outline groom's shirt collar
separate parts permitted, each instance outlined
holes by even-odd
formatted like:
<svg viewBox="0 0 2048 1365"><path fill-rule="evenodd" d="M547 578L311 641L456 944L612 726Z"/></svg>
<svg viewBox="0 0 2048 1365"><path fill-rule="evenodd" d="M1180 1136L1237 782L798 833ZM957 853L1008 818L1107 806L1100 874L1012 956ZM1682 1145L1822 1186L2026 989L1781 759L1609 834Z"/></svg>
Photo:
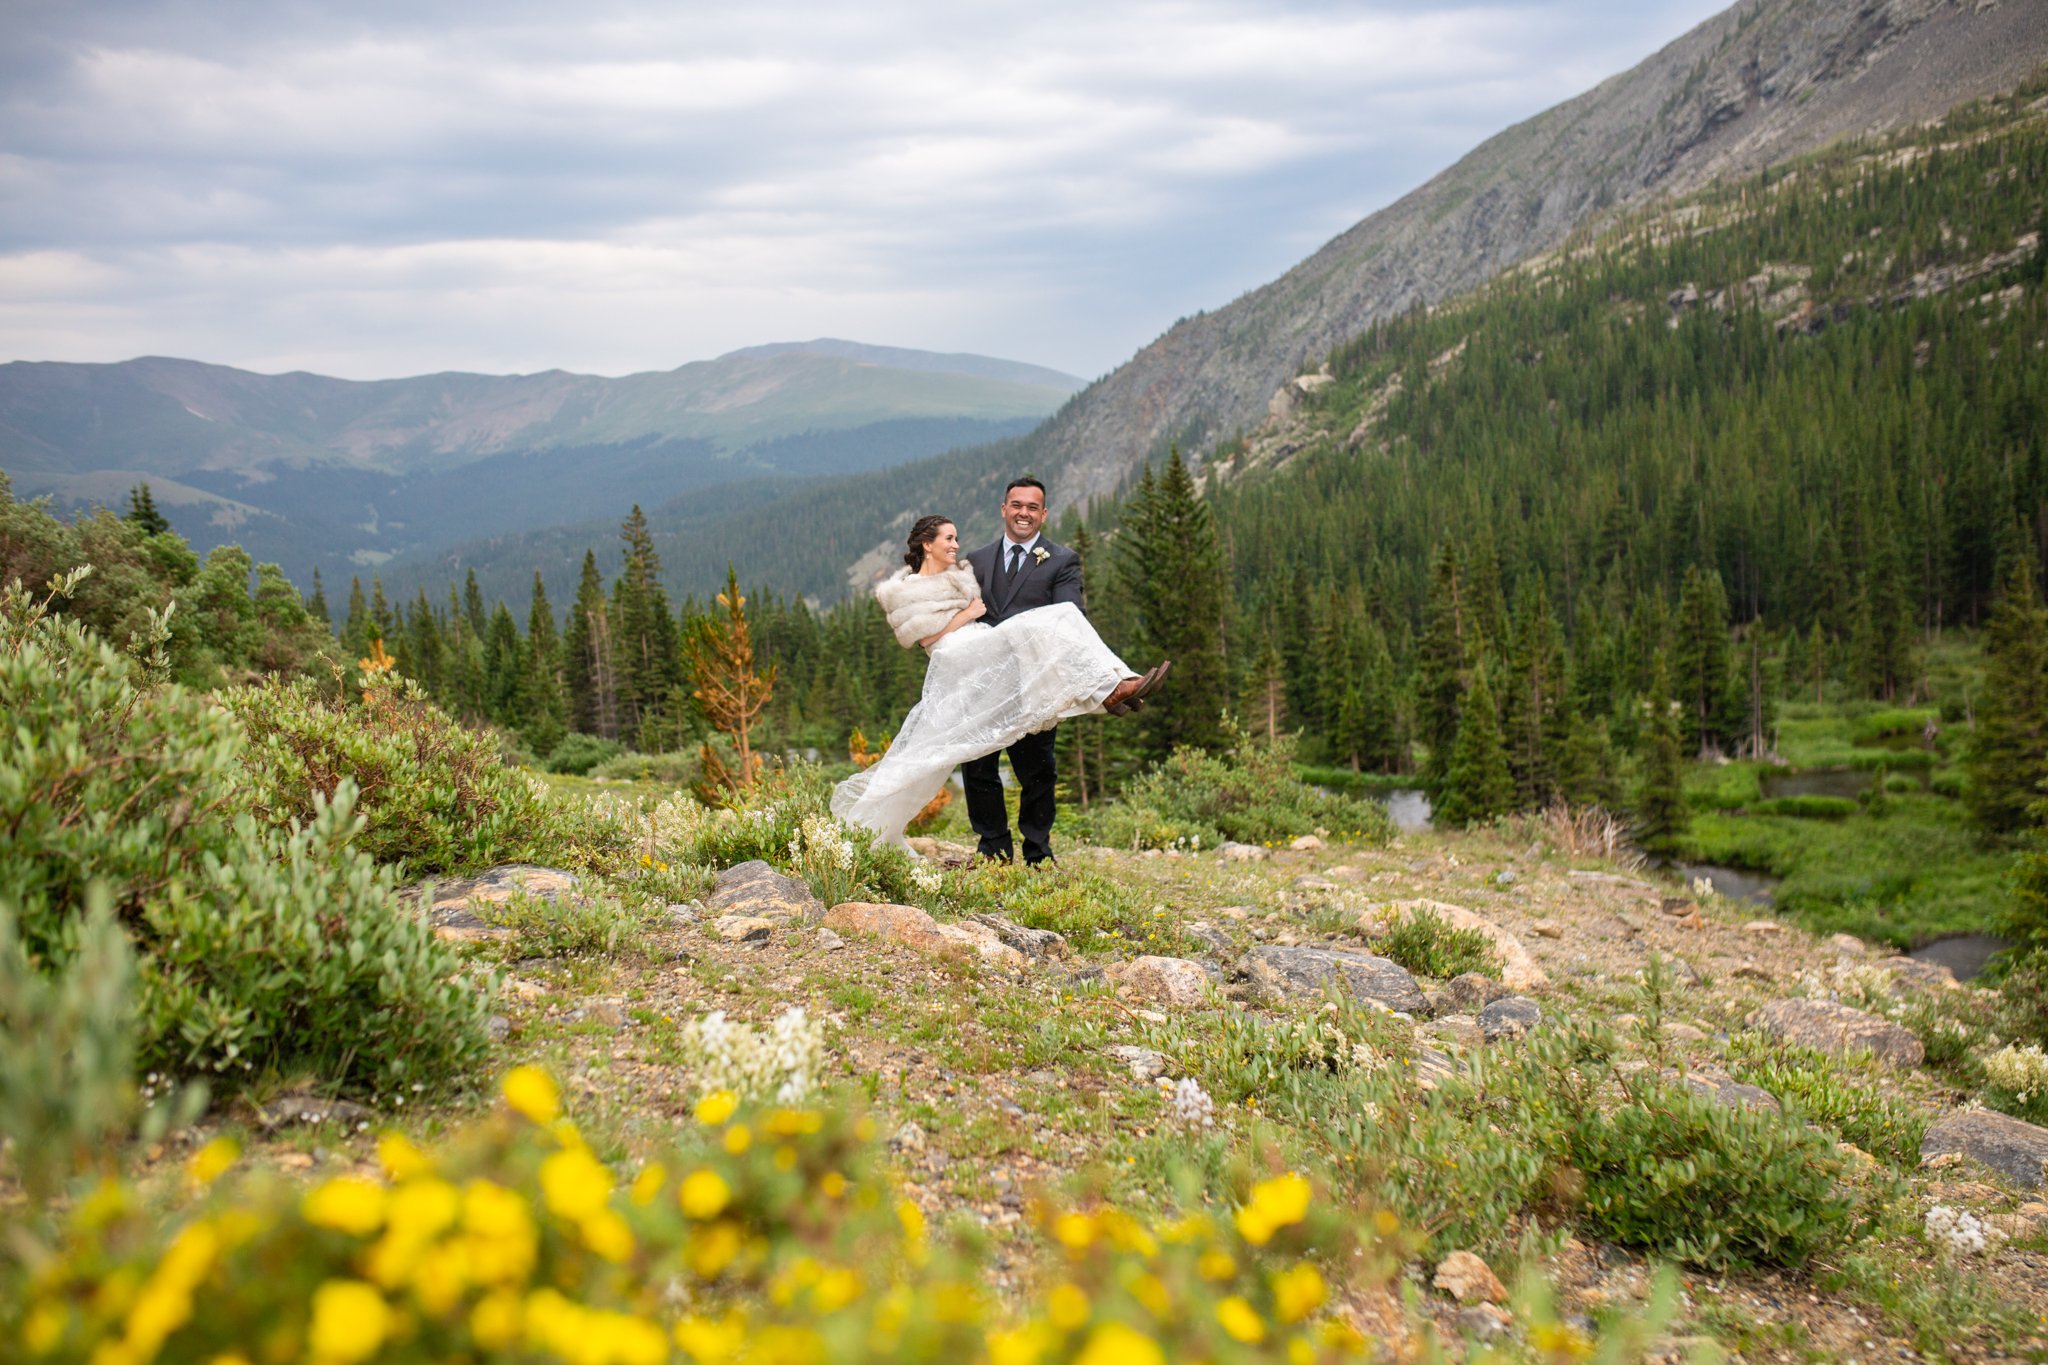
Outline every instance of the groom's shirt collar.
<svg viewBox="0 0 2048 1365"><path fill-rule="evenodd" d="M1028 553L1037 546L1042 537L1042 532L1033 534L1030 540L1021 543L1011 540L1006 534L1002 536L999 542L999 559L1007 563L1012 546L1020 546Z"/></svg>

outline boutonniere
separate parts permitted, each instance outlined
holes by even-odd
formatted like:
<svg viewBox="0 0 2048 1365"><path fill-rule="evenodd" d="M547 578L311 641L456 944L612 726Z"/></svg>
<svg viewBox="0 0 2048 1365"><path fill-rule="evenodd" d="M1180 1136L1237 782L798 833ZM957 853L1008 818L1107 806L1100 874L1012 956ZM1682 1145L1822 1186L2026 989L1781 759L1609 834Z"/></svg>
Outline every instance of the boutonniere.
<svg viewBox="0 0 2048 1365"><path fill-rule="evenodd" d="M1048 560L1050 557L1049 551L1041 547L1033 547L1032 556L1035 562L1041 564Z"/></svg>

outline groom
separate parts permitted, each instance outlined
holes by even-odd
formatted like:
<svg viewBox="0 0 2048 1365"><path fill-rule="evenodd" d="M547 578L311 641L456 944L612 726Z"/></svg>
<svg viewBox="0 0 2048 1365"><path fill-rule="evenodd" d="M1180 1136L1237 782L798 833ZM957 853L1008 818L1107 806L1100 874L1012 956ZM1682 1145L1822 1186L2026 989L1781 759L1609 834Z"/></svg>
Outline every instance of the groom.
<svg viewBox="0 0 2048 1365"><path fill-rule="evenodd" d="M1006 488L1000 514L1003 533L998 540L967 555L988 610L981 619L991 626L1031 610L1068 601L1085 611L1080 557L1072 550L1054 543L1040 534L1046 518L1046 487L1035 478L1015 478ZM1056 812L1055 729L1049 729L1020 739L1007 750L1020 791L1018 824L1026 864L1033 867L1051 858L1050 835ZM1011 861L1013 848L998 766L999 753L992 753L961 765L968 811L981 857Z"/></svg>

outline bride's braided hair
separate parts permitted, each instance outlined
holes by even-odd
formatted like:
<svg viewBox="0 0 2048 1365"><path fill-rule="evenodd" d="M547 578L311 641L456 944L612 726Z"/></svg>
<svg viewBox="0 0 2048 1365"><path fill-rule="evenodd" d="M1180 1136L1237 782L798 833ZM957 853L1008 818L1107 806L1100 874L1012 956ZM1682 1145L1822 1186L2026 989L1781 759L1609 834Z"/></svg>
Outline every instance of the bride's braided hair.
<svg viewBox="0 0 2048 1365"><path fill-rule="evenodd" d="M904 557L905 564L914 572L921 571L926 552L926 548L936 537L940 528L954 523L950 518L934 514L920 517L913 525L907 539L908 549Z"/></svg>

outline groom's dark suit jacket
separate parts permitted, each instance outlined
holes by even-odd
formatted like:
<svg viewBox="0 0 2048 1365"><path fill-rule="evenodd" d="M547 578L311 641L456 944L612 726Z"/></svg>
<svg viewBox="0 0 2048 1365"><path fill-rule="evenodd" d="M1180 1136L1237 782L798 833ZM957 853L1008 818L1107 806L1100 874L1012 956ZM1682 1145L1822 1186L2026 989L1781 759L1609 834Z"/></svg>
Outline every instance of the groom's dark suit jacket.
<svg viewBox="0 0 2048 1365"><path fill-rule="evenodd" d="M999 565L1008 558L1010 542L1004 537L969 553L966 557L975 574L988 610L981 619L992 626L1026 611L1068 601L1085 610L1080 556L1072 550L1041 536L1034 549L1046 553L1042 561L1027 551L1014 578L1005 575Z"/></svg>

